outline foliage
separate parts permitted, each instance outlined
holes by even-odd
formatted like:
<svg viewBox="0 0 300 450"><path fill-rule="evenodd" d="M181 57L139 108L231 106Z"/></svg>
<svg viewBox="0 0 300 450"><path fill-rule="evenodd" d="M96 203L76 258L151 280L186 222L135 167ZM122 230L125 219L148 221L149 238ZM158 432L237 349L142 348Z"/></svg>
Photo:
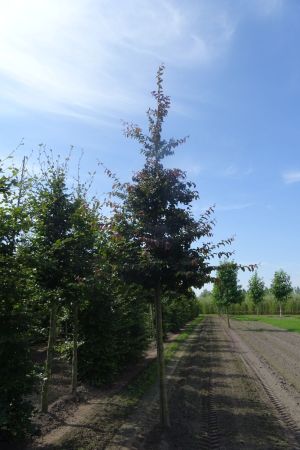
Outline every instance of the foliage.
<svg viewBox="0 0 300 450"><path fill-rule="evenodd" d="M281 303L287 301L287 300L293 291L291 282L290 277L288 274L281 269L281 270L275 272L273 280L272 279L271 290L272 292L277 301Z"/></svg>
<svg viewBox="0 0 300 450"><path fill-rule="evenodd" d="M5 170L0 167L0 362L0 439L20 439L29 431L32 408L30 404L26 399L26 395L31 392L33 384L33 366L30 359L29 340L30 315L25 303L29 294L28 282L29 274L20 248L22 235L28 228L27 208L21 196L21 183L25 184L25 180L15 168Z"/></svg>
<svg viewBox="0 0 300 450"><path fill-rule="evenodd" d="M196 220L192 212L193 201L198 200L199 196L194 183L187 180L186 173L179 169L166 168L163 163L165 158L173 154L178 146L186 142L186 138L178 139L165 139L163 135L163 125L170 107L170 98L163 92L163 80L164 66L160 65L157 74L157 90L152 92L156 104L155 108L149 108L147 112L148 124L148 133L144 133L138 125L126 124L125 135L137 141L141 147L141 152L145 159L143 168L133 175L132 182L121 186L117 184L115 193L122 199L122 204L115 214L115 227L128 247L129 241L131 248L121 269L123 276L147 289L152 290L156 314L156 331L160 392L160 403L161 423L164 427L169 425L164 362L162 311L161 299L170 289L178 294L185 293L191 286L200 288L211 280L214 267L209 260L216 254L223 257L224 253L219 248L232 240L214 244L208 241L212 236L214 222L211 217L213 209L209 209Z"/></svg>
<svg viewBox="0 0 300 450"><path fill-rule="evenodd" d="M134 175L131 182L119 187L115 192L123 201L122 205L115 215L116 227L121 236L125 236L131 245L131 250L135 250L131 259L129 255L122 272L128 278L148 288L154 288L160 282L164 291L169 289L184 292L191 286L200 288L207 282L211 280L211 274L215 267L209 262L214 255L221 257L230 253L221 251L220 247L232 243L232 238L216 244L202 241L212 237L214 222L212 218L213 208L210 208L197 219L192 214L192 203L200 197L194 183L187 180L185 172L179 169L170 169L163 166L164 158L173 154L176 147L186 142L186 138L165 140L162 135L162 128L170 106L170 98L164 94L162 85L164 66L160 66L157 75L157 91L151 92L157 104L155 109L150 108L147 112L149 134L144 134L139 126L131 124L126 126L125 135L137 141L141 146L141 152L145 157L144 167ZM193 244L202 242L198 247Z"/></svg>
<svg viewBox="0 0 300 450"><path fill-rule="evenodd" d="M121 184L110 171L105 170L114 181L113 192L120 203L113 205L113 216L103 217L99 202L89 196L86 185L78 182L77 187L71 186L66 162L55 161L51 152L40 150L41 171L30 184L23 171L0 169L0 359L8 363L0 365L0 434L8 438L25 436L30 424L31 404L26 400L33 387L33 368L30 356L31 345L44 344L49 336L47 357L43 379L42 399L43 411L47 410L47 393L51 386L51 366L56 351L69 355L72 347L72 390L77 388L77 346L79 375L80 379L97 385L110 382L129 364L134 364L142 355L150 340L156 337L159 350L159 368L163 365L163 332L178 330L198 315L200 306L191 287L200 288L206 283L214 280L215 259L231 256L224 248L232 239L213 244L214 211L211 207L197 218L193 214L193 204L199 197L196 187L181 169L168 169L163 163L186 139L164 139L163 127L170 105L170 99L162 90L164 66L160 66L157 76L157 90L152 93L157 106L148 110L148 132L144 134L138 125L126 125L125 135L138 141L145 160L142 169L135 173L130 183ZM156 312L156 333L153 332L154 304ZM63 344L55 347L56 336ZM163 316L164 326L160 323Z"/></svg>
<svg viewBox="0 0 300 450"><path fill-rule="evenodd" d="M169 331L176 332L180 330L185 324L193 319L199 315L200 310L198 301L195 294L191 289L186 294L176 295L169 295L163 299L163 312L165 331Z"/></svg>
<svg viewBox="0 0 300 450"><path fill-rule="evenodd" d="M58 310L62 303L66 301L66 285L69 281L71 254L68 244L72 227L72 215L74 211L74 205L66 188L66 167L53 160L46 154L46 170L43 170L43 179L37 179L31 201L34 217L33 230L30 248L33 258L36 280L41 292L44 302L48 305L50 314L47 353L41 396L41 407L43 413L48 411L48 393L51 379Z"/></svg>
<svg viewBox="0 0 300 450"><path fill-rule="evenodd" d="M239 303L243 300L243 292L240 285L238 285L238 281L237 277L238 273L238 267L236 263L232 262L223 262L219 267L217 271L217 276L214 285L212 294L214 299L219 307L223 308L227 311L230 306Z"/></svg>
<svg viewBox="0 0 300 450"><path fill-rule="evenodd" d="M252 300L256 307L262 302L264 295L265 289L265 285L263 279L259 277L257 272L256 271L252 277L251 277L249 281L248 292L250 299Z"/></svg>
<svg viewBox="0 0 300 450"><path fill-rule="evenodd" d="M64 168L59 166L49 165L47 173L43 173L45 179L37 179L32 197L32 209L35 219L33 225L33 232L31 242L31 250L34 260L36 279L44 295L44 300L49 303L62 301L61 293L65 286L70 258L67 245L68 245L71 228L71 219L74 208L72 204L71 199L66 187L66 174Z"/></svg>
<svg viewBox="0 0 300 450"><path fill-rule="evenodd" d="M265 288L263 299L259 306L260 314L271 315L276 313L278 309L278 304L272 292L269 288ZM242 314L250 315L256 313L257 311L256 307L250 297L249 298L249 291L245 296L243 303L231 305L229 308L230 313L239 315ZM198 297L200 308L202 314L213 314L217 313L216 305L211 292L204 290ZM292 292L285 303L285 314L291 315L300 314L300 296L294 288L294 292Z"/></svg>
<svg viewBox="0 0 300 450"><path fill-rule="evenodd" d="M83 343L79 348L79 377L86 380L95 385L99 385L112 381L126 365L137 361L141 356L147 345L145 314L145 305L140 292L137 288L124 286L116 277L104 280L101 278L95 283L91 290L85 307L81 314L79 322L80 334Z"/></svg>

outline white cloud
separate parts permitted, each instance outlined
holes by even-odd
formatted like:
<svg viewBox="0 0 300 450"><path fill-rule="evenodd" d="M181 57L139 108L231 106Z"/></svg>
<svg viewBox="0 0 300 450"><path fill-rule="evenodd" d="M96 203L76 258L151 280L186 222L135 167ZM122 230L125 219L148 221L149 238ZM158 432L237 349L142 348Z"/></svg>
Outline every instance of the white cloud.
<svg viewBox="0 0 300 450"><path fill-rule="evenodd" d="M230 40L234 30L229 16L222 10L207 6L203 0L192 1L187 8L174 0L127 0L126 4L118 1L100 0L12 0L8 2L0 1L0 96L8 102L15 102L26 107L57 113L94 117L99 115L103 118L109 120L120 112L137 108L137 102L142 100L145 85L149 85L148 81L161 61L171 66L183 66L208 64L215 59Z"/></svg>
<svg viewBox="0 0 300 450"><path fill-rule="evenodd" d="M300 171L286 171L288 172L284 172L282 175L284 182L288 184L300 182Z"/></svg>
<svg viewBox="0 0 300 450"><path fill-rule="evenodd" d="M91 120L107 123L117 120L128 110L140 110L140 104L147 105L145 97L158 64L163 61L170 67L180 68L209 65L225 52L233 37L241 15L249 14L249 9L243 8L244 2L235 5L219 0L190 0L184 3L177 0L128 0L124 2L116 0L0 0L0 97L2 105L11 105ZM254 0L262 11L271 11L279 7L281 0ZM5 106L0 107L0 114L5 114Z"/></svg>

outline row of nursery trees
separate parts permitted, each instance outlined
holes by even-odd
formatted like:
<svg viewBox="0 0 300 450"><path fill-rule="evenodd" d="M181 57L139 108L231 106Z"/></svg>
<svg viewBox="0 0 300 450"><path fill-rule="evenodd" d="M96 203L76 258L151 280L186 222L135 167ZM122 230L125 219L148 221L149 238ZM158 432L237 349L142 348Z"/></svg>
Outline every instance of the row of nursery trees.
<svg viewBox="0 0 300 450"><path fill-rule="evenodd" d="M285 271L281 270L276 271L272 280L270 288L267 288L262 277L259 276L257 270L249 280L247 292L238 284L238 270L236 264L228 261L221 264L218 269L218 274L212 292L204 291L200 296L200 308L202 313L207 313L226 312L229 324L229 313L236 314L249 314L253 313L260 314L273 314L279 312L280 318L284 312L291 314L300 313L300 301L299 288L293 289L290 277Z"/></svg>
<svg viewBox="0 0 300 450"><path fill-rule="evenodd" d="M175 330L200 313L192 287L199 288L213 280L216 259L231 256L222 247L232 242L231 238L215 244L211 242L214 224L211 208L198 218L193 217L192 204L199 196L194 184L186 179L186 175L182 170L163 167L163 159L173 154L176 147L187 139L164 139L162 128L170 106L170 98L163 93L163 65L157 72L157 90L153 92L155 107L148 110L148 132L144 134L138 125L126 124L125 135L137 141L145 158L143 168L135 173L130 182L121 183L112 172L105 170L112 182L112 192L105 205L111 206L111 212L105 216L103 205L89 194L88 185L77 180L73 188L68 181L67 163L62 163L49 152L41 150L39 175L33 177L28 174L25 161L20 171L2 161L0 176L0 430L2 438L22 438L29 428L32 409L30 394L37 385L37 374L32 363L31 350L34 345L48 341L46 364L40 376L41 386L41 410L47 412L55 343L65 333L68 340L72 365L71 390L76 393L78 379L97 385L111 380L127 364L140 358L151 337L153 316L158 356L160 395L160 415L162 425L169 426L169 420L165 376L163 338L166 331Z"/></svg>

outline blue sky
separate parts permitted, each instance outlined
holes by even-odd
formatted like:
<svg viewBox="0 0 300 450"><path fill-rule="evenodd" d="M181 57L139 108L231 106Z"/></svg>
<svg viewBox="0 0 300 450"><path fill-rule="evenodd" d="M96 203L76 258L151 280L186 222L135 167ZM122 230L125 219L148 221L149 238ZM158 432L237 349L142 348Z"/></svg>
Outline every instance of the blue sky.
<svg viewBox="0 0 300 450"><path fill-rule="evenodd" d="M162 62L166 64L165 89L173 100L165 131L166 135L178 137L189 135L189 140L167 163L186 170L189 178L197 183L201 198L195 206L196 215L212 204L216 205L216 240L235 234L235 258L242 263L260 263L259 271L268 284L277 269L282 268L290 274L294 285L300 285L299 231L300 227L299 197L300 189L300 2L296 0L84 0L12 0L0 3L0 157L7 155L24 138L24 145L16 152L20 161L24 151L28 153L42 142L63 156L73 144L77 155L84 148L83 173L94 169L97 158L126 181L142 164L137 145L123 137L121 119L145 125L145 111L151 104L150 92L153 88L157 67ZM101 170L95 180L95 188L99 194L108 189L108 183ZM245 286L250 274L241 274L240 279Z"/></svg>

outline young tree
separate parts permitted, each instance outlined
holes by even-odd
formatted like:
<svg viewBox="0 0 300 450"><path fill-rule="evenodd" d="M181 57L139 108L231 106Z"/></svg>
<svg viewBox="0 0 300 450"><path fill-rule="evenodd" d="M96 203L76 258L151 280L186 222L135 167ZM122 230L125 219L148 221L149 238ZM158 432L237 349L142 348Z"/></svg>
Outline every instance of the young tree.
<svg viewBox="0 0 300 450"><path fill-rule="evenodd" d="M147 347L146 321L147 309L142 288L133 283L127 283L121 279L119 269L124 262L118 251L115 259L111 260L110 252L115 252L110 247L115 245L102 231L99 236L98 249L96 260L96 270L91 284L89 288L89 294L82 309L79 319L79 328L82 344L79 348L79 375L92 384L98 386L104 383L112 382L125 366L130 363L134 363L140 358Z"/></svg>
<svg viewBox="0 0 300 450"><path fill-rule="evenodd" d="M29 344L30 316L27 305L29 296L28 280L31 275L21 251L22 238L29 228L27 201L23 194L26 184L23 174L14 168L4 170L0 164L0 363L0 441L7 440L22 439L30 427L30 419L32 407L26 396L31 392L33 385L33 367L30 356Z"/></svg>
<svg viewBox="0 0 300 450"><path fill-rule="evenodd" d="M56 325L58 309L62 302L65 301L64 293L70 258L67 244L70 235L72 223L71 219L74 207L66 188L66 180L65 167L57 165L48 160L46 169L43 174L44 180L38 180L32 201L35 219L33 224L34 232L32 236L31 248L33 253L37 281L45 301L49 305L50 315L50 320L46 364L41 396L41 406L42 412L47 412L48 408L48 392L51 378L54 346L56 334Z"/></svg>
<svg viewBox="0 0 300 450"><path fill-rule="evenodd" d="M265 285L263 279L259 277L257 272L255 272L253 276L250 278L248 287L248 291L250 299L252 300L256 308L256 312L258 315L259 306L261 303L264 297L265 289Z"/></svg>
<svg viewBox="0 0 300 450"><path fill-rule="evenodd" d="M164 66L161 65L157 74L157 91L151 92L156 102L155 109L150 108L147 113L149 128L149 134L144 134L139 126L126 124L125 135L138 141L145 159L144 167L133 176L132 182L124 185L120 195L123 200L122 209L115 214L116 229L124 239L127 257L122 268L122 273L133 281L151 290L154 298L160 395L160 414L162 426L169 427L169 419L165 373L163 338L162 297L167 290L186 293L187 289L192 286L200 288L211 279L211 273L214 268L210 264L211 255L225 242L214 245L210 243L204 243L198 248L196 244L202 239L211 237L214 223L211 217L214 209L211 208L197 220L192 213L192 204L199 196L194 184L186 179L186 175L182 170L165 168L163 164L164 158L173 154L176 147L184 143L186 139L165 139L162 135L163 124L170 106L170 98L163 93L163 76ZM224 254L220 251L219 256Z"/></svg>
<svg viewBox="0 0 300 450"><path fill-rule="evenodd" d="M226 314L227 318L228 327L230 328L229 307L234 304L242 302L243 296L243 291L240 285L238 285L238 265L233 262L224 262L218 267L216 278L212 292L214 300L215 300L218 306L225 309Z"/></svg>
<svg viewBox="0 0 300 450"><path fill-rule="evenodd" d="M285 272L281 269L281 270L275 272L274 277L271 284L271 290L276 300L278 301L280 309L280 317L282 317L282 305L286 302L293 290L290 278L290 276Z"/></svg>
<svg viewBox="0 0 300 450"><path fill-rule="evenodd" d="M76 195L73 205L73 212L70 219L71 225L70 234L66 241L67 252L69 256L68 267L68 273L66 278L65 295L68 305L71 307L73 320L73 344L72 367L72 378L71 389L73 394L76 394L77 389L78 367L78 358L77 354L78 346L78 317L80 309L87 297L89 292L89 287L92 281L95 267L96 243L99 229L98 214L98 205L96 202L88 203L87 194L83 185Z"/></svg>

